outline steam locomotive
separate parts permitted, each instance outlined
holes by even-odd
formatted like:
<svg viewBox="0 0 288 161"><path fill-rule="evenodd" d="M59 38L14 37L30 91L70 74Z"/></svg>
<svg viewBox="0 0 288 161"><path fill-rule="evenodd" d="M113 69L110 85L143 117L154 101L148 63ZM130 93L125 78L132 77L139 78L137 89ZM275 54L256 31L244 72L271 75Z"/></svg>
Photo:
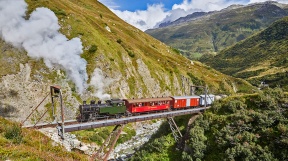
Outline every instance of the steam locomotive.
<svg viewBox="0 0 288 161"><path fill-rule="evenodd" d="M153 98L131 99L112 99L108 100L104 103L101 103L101 100L96 103L93 99L88 105L84 100L82 105L79 106L79 115L76 119L81 122L92 121L100 119L117 118L125 116L138 115L146 113L166 111L176 110L204 106L205 104L205 97L207 106L211 105L214 101L215 97L214 95L202 95L196 96L179 96L165 97Z"/></svg>

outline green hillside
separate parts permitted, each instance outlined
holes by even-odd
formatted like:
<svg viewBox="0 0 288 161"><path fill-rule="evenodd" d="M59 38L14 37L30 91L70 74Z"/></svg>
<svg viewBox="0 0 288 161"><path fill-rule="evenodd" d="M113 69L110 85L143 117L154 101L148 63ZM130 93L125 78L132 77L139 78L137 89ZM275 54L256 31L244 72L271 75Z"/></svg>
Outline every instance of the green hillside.
<svg viewBox="0 0 288 161"><path fill-rule="evenodd" d="M287 5L271 2L267 2L263 3L258 3L245 6L232 6L220 11L213 12L195 20L181 23L177 25L169 26L162 28L147 30L146 33L175 48L179 49L182 54L191 59L196 59L200 57L204 54L212 54L214 55L220 51L248 37L253 34L258 32L269 26L274 21L288 15L287 9Z"/></svg>
<svg viewBox="0 0 288 161"><path fill-rule="evenodd" d="M40 132L35 130L22 129L18 123L12 122L0 117L0 160L13 160L17 161L24 160L49 160L54 161L73 160L78 161L83 160L88 160L87 156L78 152L68 152L61 146L55 143L49 138Z"/></svg>
<svg viewBox="0 0 288 161"><path fill-rule="evenodd" d="M243 78L255 85L259 85L262 80L271 87L280 86L287 90L288 90L287 81L288 83L288 17L286 17L274 23L269 27L263 31L235 45L220 52L217 56L208 58L208 57L202 59L202 61L214 68L222 72L236 77Z"/></svg>

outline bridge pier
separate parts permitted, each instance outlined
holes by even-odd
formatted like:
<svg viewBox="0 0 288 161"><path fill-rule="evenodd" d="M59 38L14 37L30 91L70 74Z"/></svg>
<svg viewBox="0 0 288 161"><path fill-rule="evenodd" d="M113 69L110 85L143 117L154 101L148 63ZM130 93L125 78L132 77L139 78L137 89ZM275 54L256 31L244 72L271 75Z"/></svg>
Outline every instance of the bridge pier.
<svg viewBox="0 0 288 161"><path fill-rule="evenodd" d="M121 125L116 125L115 127L109 136L105 141L97 152L91 156L90 160L93 161L97 158L98 159L102 160L107 161L108 158L112 150L113 150L116 143L125 125L123 124L119 124ZM105 154L105 151L108 147L109 149Z"/></svg>
<svg viewBox="0 0 288 161"><path fill-rule="evenodd" d="M167 120L170 126L170 128L174 137L175 141L178 142L182 137L182 135L178 127L173 118L174 117L167 117Z"/></svg>

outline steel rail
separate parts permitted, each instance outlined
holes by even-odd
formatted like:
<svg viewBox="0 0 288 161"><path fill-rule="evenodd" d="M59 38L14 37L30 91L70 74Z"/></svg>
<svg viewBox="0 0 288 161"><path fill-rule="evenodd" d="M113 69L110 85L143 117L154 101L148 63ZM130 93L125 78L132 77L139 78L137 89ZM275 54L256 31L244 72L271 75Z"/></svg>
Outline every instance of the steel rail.
<svg viewBox="0 0 288 161"><path fill-rule="evenodd" d="M50 123L43 123L35 125L31 125L23 126L23 128L28 128L29 130L29 128L33 129L31 128L38 129L51 127L55 127L62 124L60 123L62 122L52 122ZM80 123L76 120L67 120L66 122L65 120L65 125L77 124Z"/></svg>
<svg viewBox="0 0 288 161"><path fill-rule="evenodd" d="M202 107L198 108L188 109L183 110L171 111L160 113L144 114L146 115L133 116L124 118L114 119L103 120L92 122L88 122L75 124L69 125L64 126L64 131L67 132L79 131L81 130L97 128L116 125L125 124L133 122L137 122L155 119L172 117L190 114L202 112L208 108ZM59 126L57 127L62 130L61 128L63 127Z"/></svg>

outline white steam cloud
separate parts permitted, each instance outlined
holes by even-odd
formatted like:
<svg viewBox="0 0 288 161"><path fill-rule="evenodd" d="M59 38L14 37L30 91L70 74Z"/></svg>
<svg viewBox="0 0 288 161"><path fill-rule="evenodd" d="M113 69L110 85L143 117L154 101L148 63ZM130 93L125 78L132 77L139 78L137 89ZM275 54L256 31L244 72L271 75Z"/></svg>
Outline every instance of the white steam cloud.
<svg viewBox="0 0 288 161"><path fill-rule="evenodd" d="M158 4L148 5L147 10L136 10L135 12L127 11L121 11L116 8L120 8L119 7L116 0L112 1L101 0L101 2L105 4L117 15L122 19L132 25L138 28L143 31L153 28L158 27L159 24L165 22L171 22L177 20L178 18L186 16L195 12L204 11L206 12L211 11L220 10L229 6L233 4L240 4L244 5L252 3L270 1L268 0L183 0L183 2L179 4L174 4L171 9L166 9L164 4ZM288 0L272 0L280 3L284 3L288 4Z"/></svg>
<svg viewBox="0 0 288 161"><path fill-rule="evenodd" d="M90 83L90 85L94 87L96 92L92 94L93 96L97 97L101 100L106 100L110 99L110 95L105 93L104 92L105 88L109 86L112 82L112 80L105 79L105 78L101 69L97 68L95 68L95 69L92 76Z"/></svg>
<svg viewBox="0 0 288 161"><path fill-rule="evenodd" d="M62 34L57 31L61 28L58 23L58 19L52 11L46 8L37 8L30 16L29 20L25 20L27 5L24 0L0 0L0 37L5 41L12 44L16 47L21 47L25 49L30 57L38 59L43 59L46 65L50 68L55 67L59 67L67 73L69 78L76 84L78 92L81 94L86 87L86 82L88 78L86 71L86 66L87 62L79 56L82 52L82 41L78 38L74 38L69 40Z"/></svg>

